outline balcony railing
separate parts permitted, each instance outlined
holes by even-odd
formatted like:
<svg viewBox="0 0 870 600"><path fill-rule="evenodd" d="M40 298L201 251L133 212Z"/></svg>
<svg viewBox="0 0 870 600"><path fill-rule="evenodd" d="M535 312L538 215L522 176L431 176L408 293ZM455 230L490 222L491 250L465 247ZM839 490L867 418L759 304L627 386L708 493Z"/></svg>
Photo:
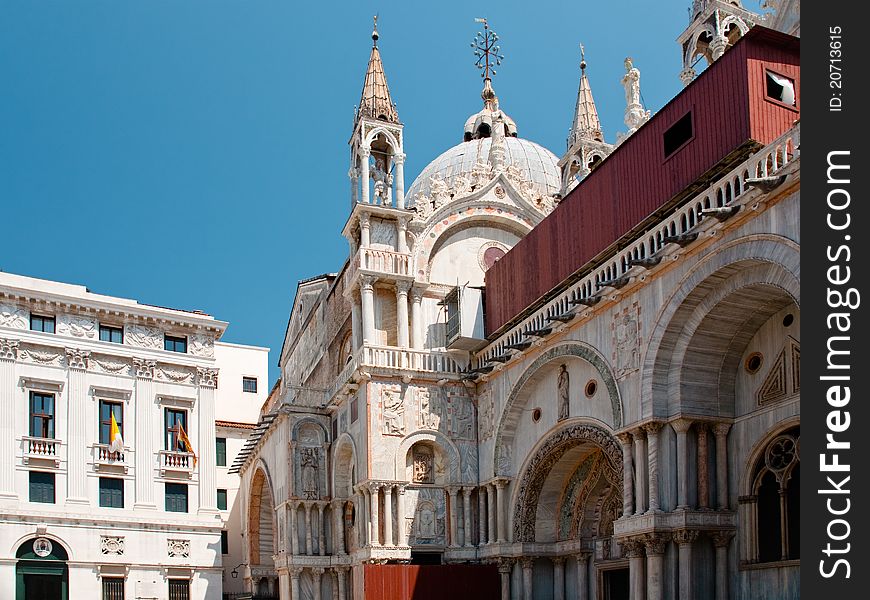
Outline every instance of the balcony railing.
<svg viewBox="0 0 870 600"><path fill-rule="evenodd" d="M60 441L56 439L25 436L22 439L24 446L24 462L27 463L33 460L42 461L54 461L57 466L60 461Z"/></svg>
<svg viewBox="0 0 870 600"><path fill-rule="evenodd" d="M194 467L194 457L193 453L162 450L158 452L161 476L169 472L192 474Z"/></svg>
<svg viewBox="0 0 870 600"><path fill-rule="evenodd" d="M453 356L446 352L431 350L419 350L386 346L365 345L362 349L361 356L361 365L371 367L403 369L432 373L460 374L463 370Z"/></svg>
<svg viewBox="0 0 870 600"><path fill-rule="evenodd" d="M95 469L103 467L122 467L127 468L124 451L111 451L108 444L95 444L93 447L93 458Z"/></svg>
<svg viewBox="0 0 870 600"><path fill-rule="evenodd" d="M391 251L368 248L359 248L351 263L348 275L351 279L360 271L379 274L408 277L412 276L410 255Z"/></svg>

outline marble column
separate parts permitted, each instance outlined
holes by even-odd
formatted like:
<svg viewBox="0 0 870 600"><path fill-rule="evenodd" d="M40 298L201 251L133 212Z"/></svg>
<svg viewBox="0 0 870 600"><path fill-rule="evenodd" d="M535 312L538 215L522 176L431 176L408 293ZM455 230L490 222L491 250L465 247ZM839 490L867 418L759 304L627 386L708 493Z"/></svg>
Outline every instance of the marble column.
<svg viewBox="0 0 870 600"><path fill-rule="evenodd" d="M551 558L553 565L553 600L565 600L565 576L564 572L565 558L564 556L555 556Z"/></svg>
<svg viewBox="0 0 870 600"><path fill-rule="evenodd" d="M291 593L291 589L290 576L289 572L285 570L278 570L279 580L279 598L290 598Z"/></svg>
<svg viewBox="0 0 870 600"><path fill-rule="evenodd" d="M479 531L478 544L482 546L487 542L486 498L486 486L478 486L478 527Z"/></svg>
<svg viewBox="0 0 870 600"><path fill-rule="evenodd" d="M68 382L67 396L68 408L66 444L67 442L67 495L66 504L89 505L87 489L88 480L86 472L88 460L87 451L89 443L87 438L89 413L88 408L87 368L90 352L67 348ZM61 433L60 422L55 420L56 434ZM55 407L59 404L59 397L55 398ZM213 496L210 506L217 501ZM3 410L14 410L11 406Z"/></svg>
<svg viewBox="0 0 870 600"><path fill-rule="evenodd" d="M376 278L365 275L359 275L361 294L361 305L363 325L362 329L363 333L363 343L376 344L375 331L374 293L373 288Z"/></svg>
<svg viewBox="0 0 870 600"><path fill-rule="evenodd" d="M328 570L331 580L332 600L338 600L338 581L339 577L338 572L336 568L332 568Z"/></svg>
<svg viewBox="0 0 870 600"><path fill-rule="evenodd" d="M398 547L405 547L408 545L407 541L405 507L405 485L399 484L397 487L397 523L396 521L397 538L396 542Z"/></svg>
<svg viewBox="0 0 870 600"><path fill-rule="evenodd" d="M588 600L589 596L588 560L590 555L588 552L581 552L575 556L577 564L577 600Z"/></svg>
<svg viewBox="0 0 870 600"><path fill-rule="evenodd" d="M406 217L399 217L396 222L397 226L397 233L398 237L397 242L397 251L400 253L405 254L409 252L407 241L407 228L410 220ZM412 275L412 273L407 273L408 275Z"/></svg>
<svg viewBox="0 0 870 600"><path fill-rule="evenodd" d="M361 545L366 546L371 545L370 528L370 518L369 516L371 512L370 501L370 495L367 488L360 486L359 491L361 502L361 513L358 520L360 533Z"/></svg>
<svg viewBox="0 0 870 600"><path fill-rule="evenodd" d="M18 356L19 341L15 340L0 338L0 406L5 407L0 413L0 497L11 499L17 498L15 487L15 458L17 449L15 420L20 411L24 411L26 407L20 407L16 410L17 383L15 379L15 362Z"/></svg>
<svg viewBox="0 0 870 600"><path fill-rule="evenodd" d="M636 472L635 485L636 498L635 501L635 515L643 514L646 510L646 482L645 465L647 460L646 451L646 437L642 428L638 428L633 431L635 454L635 468Z"/></svg>
<svg viewBox="0 0 870 600"><path fill-rule="evenodd" d="M135 489L135 509L156 509L154 497L154 462L153 433L155 417L154 410L155 397L153 380L156 361L134 358L133 367L136 373L135 394L135 462L136 466Z"/></svg>
<svg viewBox="0 0 870 600"><path fill-rule="evenodd" d="M703 422L696 423L697 443L697 462L698 476L697 480L698 490L698 509L705 510L709 509L709 482L708 459L708 424Z"/></svg>
<svg viewBox="0 0 870 600"><path fill-rule="evenodd" d="M495 495L496 493L495 485L491 483L487 485L488 517L488 543L491 544L496 542L496 499Z"/></svg>
<svg viewBox="0 0 870 600"><path fill-rule="evenodd" d="M664 600L664 586L663 577L664 555L668 540L666 536L662 534L646 534L643 539L645 547L647 559L647 600Z"/></svg>
<svg viewBox="0 0 870 600"><path fill-rule="evenodd" d="M460 488L457 486L449 486L446 488L449 498L449 504L448 508L450 528L449 547L454 548L459 547L458 524L458 510L457 495Z"/></svg>
<svg viewBox="0 0 870 600"><path fill-rule="evenodd" d="M365 204L370 203L370 173L369 158L371 153L371 149L365 146L360 148L359 152L360 160L361 197L361 202Z"/></svg>
<svg viewBox="0 0 870 600"><path fill-rule="evenodd" d="M213 368L197 368L198 410L198 420L197 424L199 444L196 468L199 474L199 513L213 514L217 513L217 477L216 468L215 389L218 383L218 370Z"/></svg>
<svg viewBox="0 0 870 600"><path fill-rule="evenodd" d="M630 600L644 600L645 596L644 591L644 547L642 542L638 539L630 538L620 542L623 550L623 555L629 558L629 596Z"/></svg>
<svg viewBox="0 0 870 600"><path fill-rule="evenodd" d="M404 173L404 164L406 156L404 153L399 153L392 156L395 167L395 183L396 205L397 209L405 209Z"/></svg>
<svg viewBox="0 0 870 600"><path fill-rule="evenodd" d="M523 593L522 600L533 600L533 573L534 557L526 557L519 560L520 562L522 571Z"/></svg>
<svg viewBox="0 0 870 600"><path fill-rule="evenodd" d="M313 540L312 523L311 512L312 506L310 502L304 502L305 520L305 527L306 555L311 556L313 555Z"/></svg>
<svg viewBox="0 0 870 600"><path fill-rule="evenodd" d="M727 449L727 435L731 425L728 423L716 423L713 427L715 440L716 462L717 494L717 506L718 510L728 510L729 505L728 498L728 472Z"/></svg>
<svg viewBox="0 0 870 600"><path fill-rule="evenodd" d="M298 504L294 501L291 500L288 505L289 507L289 526L291 541L291 550L293 555L299 555L298 515Z"/></svg>
<svg viewBox="0 0 870 600"><path fill-rule="evenodd" d="M396 281L396 307L397 329L397 343L400 348L408 348L409 344L409 330L408 307L408 292L412 284L407 281ZM402 365L406 367L411 365Z"/></svg>
<svg viewBox="0 0 870 600"><path fill-rule="evenodd" d="M333 554L342 555L346 555L345 546L344 515L344 509L345 499L335 499L332 504L334 529L334 550Z"/></svg>
<svg viewBox="0 0 870 600"><path fill-rule="evenodd" d="M412 288L410 292L411 296L411 348L418 350L422 350L424 345L422 307L423 290L418 288Z"/></svg>
<svg viewBox="0 0 870 600"><path fill-rule="evenodd" d="M698 531L685 529L674 531L673 535L674 541L678 544L679 582L679 592L678 596L679 600L693 600L694 596L693 574L692 563L692 547L694 542L698 536Z"/></svg>
<svg viewBox="0 0 870 600"><path fill-rule="evenodd" d="M318 512L318 522L319 526L318 533L318 554L322 556L326 555L325 516L325 511L326 505L322 502L318 502L317 506Z"/></svg>
<svg viewBox="0 0 870 600"><path fill-rule="evenodd" d="M728 547L731 540L735 535L735 531L721 531L711 535L715 547L716 567L715 592L715 600L728 600L729 596Z"/></svg>
<svg viewBox="0 0 870 600"><path fill-rule="evenodd" d="M313 586L313 600L322 600L322 576L326 570L322 567L316 567L309 570L312 572Z"/></svg>
<svg viewBox="0 0 870 600"><path fill-rule="evenodd" d="M380 546L379 508L379 492L382 485L373 483L370 486L370 537L371 545L374 547Z"/></svg>
<svg viewBox="0 0 870 600"><path fill-rule="evenodd" d="M687 433L693 422L686 419L679 419L670 423L676 433L677 441L677 498L678 502L677 506L677 510L686 510L689 508L688 497L688 458Z"/></svg>
<svg viewBox="0 0 870 600"><path fill-rule="evenodd" d="M353 290L351 293L351 298L352 302L351 309L352 331L352 341L353 351L360 347L362 339L362 330L361 307L360 302L361 302L359 290Z"/></svg>
<svg viewBox="0 0 870 600"><path fill-rule="evenodd" d="M507 541L507 497L507 485L508 481L504 479L497 479L495 483L497 490L496 498L497 508L496 512L497 528L497 539L499 543L503 543Z"/></svg>
<svg viewBox="0 0 870 600"><path fill-rule="evenodd" d="M300 577L302 573L303 569L302 567L292 567L289 569L291 581L291 596L292 600L301 600L300 585Z"/></svg>
<svg viewBox="0 0 870 600"><path fill-rule="evenodd" d="M359 215L360 231L360 249L366 249L370 247L370 215L367 213L362 213Z"/></svg>
<svg viewBox="0 0 870 600"><path fill-rule="evenodd" d="M511 577L512 567L513 563L511 559L505 558L500 558L498 562L498 569L500 577L500 596L501 600L511 600L510 577Z"/></svg>
<svg viewBox="0 0 870 600"><path fill-rule="evenodd" d="M647 512L652 513L660 512L659 489L658 458L659 434L662 424L658 422L649 422L643 426L647 434L648 478L648 488L649 506Z"/></svg>
<svg viewBox="0 0 870 600"><path fill-rule="evenodd" d="M384 545L390 547L396 546L393 539L393 510L392 505L393 489L391 484L384 485Z"/></svg>
<svg viewBox="0 0 870 600"><path fill-rule="evenodd" d="M463 545L466 547L472 547L473 545L471 510L471 495L474 488L472 487L466 486L462 488L463 496L463 522L464 526L463 531Z"/></svg>
<svg viewBox="0 0 870 600"><path fill-rule="evenodd" d="M348 173L349 179L350 179L352 207L359 202L359 169L355 167L351 167Z"/></svg>
<svg viewBox="0 0 870 600"><path fill-rule="evenodd" d="M633 439L631 433L624 432L617 435L621 445L623 454L623 516L627 517L632 515L634 511L633 458Z"/></svg>
<svg viewBox="0 0 870 600"><path fill-rule="evenodd" d="M338 600L347 600L347 577L348 567L337 567L338 593Z"/></svg>

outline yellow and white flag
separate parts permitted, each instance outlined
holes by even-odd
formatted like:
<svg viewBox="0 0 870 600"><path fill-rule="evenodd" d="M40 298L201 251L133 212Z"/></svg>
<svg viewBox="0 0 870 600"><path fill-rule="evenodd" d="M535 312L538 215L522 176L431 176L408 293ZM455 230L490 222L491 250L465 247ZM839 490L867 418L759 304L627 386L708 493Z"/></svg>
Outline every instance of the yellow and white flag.
<svg viewBox="0 0 870 600"><path fill-rule="evenodd" d="M115 418L114 412L111 412L110 437L109 450L113 452L121 452L123 449L123 441L120 429Z"/></svg>
<svg viewBox="0 0 870 600"><path fill-rule="evenodd" d="M178 434L178 440L189 453L192 454L193 464L194 469L197 462L197 457L195 453L191 442L188 436L180 422L178 424L179 433Z"/></svg>

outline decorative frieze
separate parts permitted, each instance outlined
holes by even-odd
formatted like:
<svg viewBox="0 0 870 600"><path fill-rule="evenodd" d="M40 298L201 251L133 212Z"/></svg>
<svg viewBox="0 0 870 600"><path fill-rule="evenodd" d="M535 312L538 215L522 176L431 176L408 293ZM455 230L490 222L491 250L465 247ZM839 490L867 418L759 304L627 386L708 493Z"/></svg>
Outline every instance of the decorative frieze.
<svg viewBox="0 0 870 600"><path fill-rule="evenodd" d="M188 351L191 355L209 358L214 358L214 340L213 336L202 334L195 334L188 337Z"/></svg>
<svg viewBox="0 0 870 600"><path fill-rule="evenodd" d="M153 379L156 366L156 361L133 357L133 366L135 370L137 378L148 379Z"/></svg>
<svg viewBox="0 0 870 600"><path fill-rule="evenodd" d="M163 349L163 336L161 330L155 327L138 324L125 325L124 337L125 343L130 345L153 349Z"/></svg>
<svg viewBox="0 0 870 600"><path fill-rule="evenodd" d="M15 340L0 338L0 359L11 360L16 360L18 356L19 341Z"/></svg>
<svg viewBox="0 0 870 600"><path fill-rule="evenodd" d="M28 329L29 325L27 310L19 306L11 304L0 304L0 327L5 327L19 329Z"/></svg>
<svg viewBox="0 0 870 600"><path fill-rule="evenodd" d="M95 371L114 375L123 374L127 374L130 368L130 363L126 361L118 360L105 356L97 355L91 355L88 367Z"/></svg>
<svg viewBox="0 0 870 600"><path fill-rule="evenodd" d="M88 366L90 352L82 350L70 348L66 348L67 363L70 369L75 369L86 370Z"/></svg>
<svg viewBox="0 0 870 600"><path fill-rule="evenodd" d="M57 316L56 330L57 334L85 339L96 339L98 330L97 321L89 317L78 315L61 314Z"/></svg>
<svg viewBox="0 0 870 600"><path fill-rule="evenodd" d="M20 348L18 356L20 360L44 366L64 366L64 354L56 349L44 347L31 347Z"/></svg>

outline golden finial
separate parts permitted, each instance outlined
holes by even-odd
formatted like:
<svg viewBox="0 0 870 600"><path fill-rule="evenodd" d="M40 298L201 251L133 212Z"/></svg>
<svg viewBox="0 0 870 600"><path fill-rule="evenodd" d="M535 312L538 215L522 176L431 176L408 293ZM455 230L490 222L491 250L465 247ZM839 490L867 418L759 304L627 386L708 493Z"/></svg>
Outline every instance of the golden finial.
<svg viewBox="0 0 870 600"><path fill-rule="evenodd" d="M373 18L373 33L372 31L373 46L377 46L377 42L379 38L379 33L378 35L377 27L378 15L376 14Z"/></svg>

